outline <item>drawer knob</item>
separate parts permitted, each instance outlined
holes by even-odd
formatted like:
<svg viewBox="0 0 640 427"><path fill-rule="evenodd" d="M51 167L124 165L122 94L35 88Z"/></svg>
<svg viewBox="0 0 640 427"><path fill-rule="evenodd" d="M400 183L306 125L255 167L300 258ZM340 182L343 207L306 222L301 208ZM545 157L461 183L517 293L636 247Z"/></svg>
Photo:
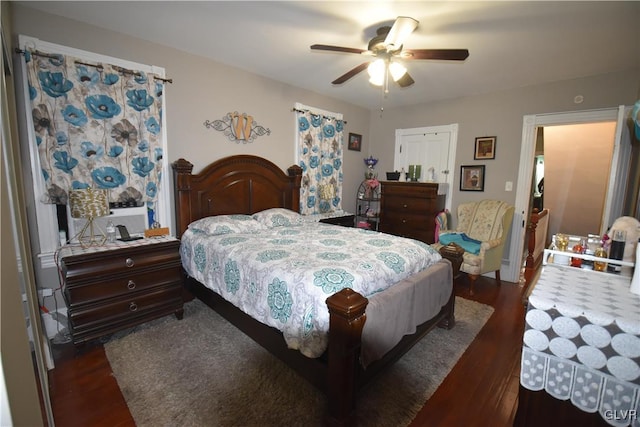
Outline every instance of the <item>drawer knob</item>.
<svg viewBox="0 0 640 427"><path fill-rule="evenodd" d="M126 266L129 267L133 267L134 265L135 264L133 259L129 258L128 257L125 261Z"/></svg>
<svg viewBox="0 0 640 427"><path fill-rule="evenodd" d="M129 310L132 312L133 312L137 311L138 307L136 303L135 302L131 302L129 306Z"/></svg>
<svg viewBox="0 0 640 427"><path fill-rule="evenodd" d="M403 219L402 222L405 223L408 221L405 219Z"/></svg>
<svg viewBox="0 0 640 427"><path fill-rule="evenodd" d="M127 288L131 290L135 289L136 285L134 281L133 280L129 280L127 284Z"/></svg>
<svg viewBox="0 0 640 427"><path fill-rule="evenodd" d="M406 204L404 204L403 207L406 208L409 206Z"/></svg>

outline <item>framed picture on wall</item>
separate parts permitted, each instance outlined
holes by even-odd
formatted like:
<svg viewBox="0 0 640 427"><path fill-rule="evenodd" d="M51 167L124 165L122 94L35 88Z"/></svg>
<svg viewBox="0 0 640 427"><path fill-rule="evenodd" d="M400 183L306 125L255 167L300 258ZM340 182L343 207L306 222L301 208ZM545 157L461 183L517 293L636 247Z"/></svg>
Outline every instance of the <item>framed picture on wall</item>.
<svg viewBox="0 0 640 427"><path fill-rule="evenodd" d="M461 191L484 191L485 171L485 165L461 165L460 188Z"/></svg>
<svg viewBox="0 0 640 427"><path fill-rule="evenodd" d="M474 159L479 160L491 159L495 159L496 139L495 135L490 137L479 137L475 139L475 146Z"/></svg>
<svg viewBox="0 0 640 427"><path fill-rule="evenodd" d="M348 149L351 150L357 151L361 151L362 137L362 135L353 133L349 133L348 145Z"/></svg>

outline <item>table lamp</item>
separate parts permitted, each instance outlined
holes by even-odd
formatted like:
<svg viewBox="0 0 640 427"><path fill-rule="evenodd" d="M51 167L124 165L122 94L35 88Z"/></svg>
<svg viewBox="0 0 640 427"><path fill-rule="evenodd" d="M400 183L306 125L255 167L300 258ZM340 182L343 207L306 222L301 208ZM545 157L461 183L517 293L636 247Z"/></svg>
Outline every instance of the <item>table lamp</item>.
<svg viewBox="0 0 640 427"><path fill-rule="evenodd" d="M107 194L107 190L97 190L89 188L87 189L69 190L69 200L72 219L86 219L86 223L76 237L83 248L103 245L106 239L106 235L99 225L94 223L95 218L106 216L110 214Z"/></svg>

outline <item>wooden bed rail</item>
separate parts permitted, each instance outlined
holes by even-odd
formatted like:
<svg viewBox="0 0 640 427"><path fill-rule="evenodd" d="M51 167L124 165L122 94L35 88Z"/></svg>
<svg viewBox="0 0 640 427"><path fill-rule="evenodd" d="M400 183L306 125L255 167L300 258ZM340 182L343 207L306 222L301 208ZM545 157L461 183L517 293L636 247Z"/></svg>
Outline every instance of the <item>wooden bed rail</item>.
<svg viewBox="0 0 640 427"><path fill-rule="evenodd" d="M527 226L527 256L525 262L525 286L528 288L536 272L541 267L543 251L547 243L547 238L549 218L549 211L547 208L540 211L536 208L534 208Z"/></svg>

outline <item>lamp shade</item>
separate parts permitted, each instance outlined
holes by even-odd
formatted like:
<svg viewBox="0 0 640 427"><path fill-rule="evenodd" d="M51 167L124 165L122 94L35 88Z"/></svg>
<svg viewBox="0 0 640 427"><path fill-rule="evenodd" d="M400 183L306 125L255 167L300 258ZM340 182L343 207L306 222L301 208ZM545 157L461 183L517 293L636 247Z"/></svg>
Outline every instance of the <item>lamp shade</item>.
<svg viewBox="0 0 640 427"><path fill-rule="evenodd" d="M386 63L381 59L377 59L369 64L368 68L367 68L370 78L369 82L374 85L378 86L382 86L384 81Z"/></svg>
<svg viewBox="0 0 640 427"><path fill-rule="evenodd" d="M110 211L109 209L107 191L88 188L89 189L69 190L69 199L71 215L74 218L78 218L91 219L109 215Z"/></svg>

